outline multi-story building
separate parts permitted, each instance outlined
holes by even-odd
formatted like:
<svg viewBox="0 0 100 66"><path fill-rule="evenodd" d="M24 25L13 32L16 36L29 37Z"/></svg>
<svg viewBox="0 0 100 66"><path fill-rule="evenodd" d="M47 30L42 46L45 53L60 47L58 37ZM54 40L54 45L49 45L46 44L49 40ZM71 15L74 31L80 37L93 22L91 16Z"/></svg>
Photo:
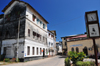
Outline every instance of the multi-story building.
<svg viewBox="0 0 100 66"><path fill-rule="evenodd" d="M80 35L66 36L64 37L66 41L67 45L67 52L71 51L80 52L84 52L86 55L91 56L89 55L94 55L94 51L93 40L91 38L87 38L87 34L78 34ZM100 56L100 38L97 38L95 39L97 52L98 56Z"/></svg>
<svg viewBox="0 0 100 66"><path fill-rule="evenodd" d="M56 42L57 54L62 54L62 42L60 41L61 42Z"/></svg>
<svg viewBox="0 0 100 66"><path fill-rule="evenodd" d="M62 54L65 55L66 55L67 51L67 43L65 37L61 37L62 41Z"/></svg>
<svg viewBox="0 0 100 66"><path fill-rule="evenodd" d="M18 53L18 58L25 60L23 61L31 60L35 58L39 58L43 56L50 55L48 54L49 50L47 40L48 36L47 38L48 31L47 30L47 26L48 22L35 10L32 6L25 2L18 0L13 0L1 11L4 12L4 15L0 15L0 40L1 40L0 44L0 48L1 52L0 54L4 54L6 58L15 58ZM56 45L55 44L55 40L56 42L55 37L55 31L53 31L52 34L54 34L53 39L54 39L53 43L52 41L50 44L52 43L52 46ZM19 33L19 42L18 39L18 31ZM2 33L2 37L1 35ZM17 50L18 48L18 52Z"/></svg>
<svg viewBox="0 0 100 66"><path fill-rule="evenodd" d="M56 54L56 46L55 48L56 42L56 31L52 31L48 30L48 33L47 37L48 35L47 43L48 41L49 52L49 56L57 55Z"/></svg>

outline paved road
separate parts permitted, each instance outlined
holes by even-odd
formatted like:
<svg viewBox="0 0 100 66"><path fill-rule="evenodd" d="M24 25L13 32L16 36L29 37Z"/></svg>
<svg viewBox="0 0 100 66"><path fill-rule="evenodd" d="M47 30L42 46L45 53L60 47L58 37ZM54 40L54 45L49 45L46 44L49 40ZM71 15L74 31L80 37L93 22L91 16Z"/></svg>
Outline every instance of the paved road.
<svg viewBox="0 0 100 66"><path fill-rule="evenodd" d="M64 61L65 57L63 56L53 56L55 57L51 57L43 59L31 61L22 63L18 63L7 65L2 65L5 66L64 66Z"/></svg>

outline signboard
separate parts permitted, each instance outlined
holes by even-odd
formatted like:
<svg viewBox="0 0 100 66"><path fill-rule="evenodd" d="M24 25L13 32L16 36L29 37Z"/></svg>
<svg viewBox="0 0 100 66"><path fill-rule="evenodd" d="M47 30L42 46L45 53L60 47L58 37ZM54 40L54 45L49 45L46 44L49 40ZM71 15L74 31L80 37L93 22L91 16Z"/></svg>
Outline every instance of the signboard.
<svg viewBox="0 0 100 66"><path fill-rule="evenodd" d="M70 45L70 47L72 47L83 46L82 44L79 44L75 45Z"/></svg>
<svg viewBox="0 0 100 66"><path fill-rule="evenodd" d="M85 15L86 20L85 18L86 24L87 36L87 37L92 38L100 37L99 24L98 15L97 11L89 11L91 12L86 12Z"/></svg>
<svg viewBox="0 0 100 66"><path fill-rule="evenodd" d="M99 31L98 24L89 24L88 28L89 26L89 33L90 37L93 37L100 36Z"/></svg>

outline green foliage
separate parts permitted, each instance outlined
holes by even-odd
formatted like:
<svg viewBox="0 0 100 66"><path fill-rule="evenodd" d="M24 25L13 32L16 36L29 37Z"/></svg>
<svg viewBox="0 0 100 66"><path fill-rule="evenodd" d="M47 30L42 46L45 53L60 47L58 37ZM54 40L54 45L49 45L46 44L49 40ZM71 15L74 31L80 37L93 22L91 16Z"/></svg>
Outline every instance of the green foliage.
<svg viewBox="0 0 100 66"><path fill-rule="evenodd" d="M70 61L71 60L67 57L66 59L65 57L65 66L71 66Z"/></svg>
<svg viewBox="0 0 100 66"><path fill-rule="evenodd" d="M5 58L4 61L6 62L10 62L10 59L9 58Z"/></svg>
<svg viewBox="0 0 100 66"><path fill-rule="evenodd" d="M83 66L83 62L81 61L77 61L76 64L76 66Z"/></svg>
<svg viewBox="0 0 100 66"><path fill-rule="evenodd" d="M82 61L83 60L85 56L84 52L78 52L80 53L69 51L68 54L69 58L70 56L71 62L72 60L74 65L77 61Z"/></svg>
<svg viewBox="0 0 100 66"><path fill-rule="evenodd" d="M95 62L90 62L90 64L91 66L95 66Z"/></svg>
<svg viewBox="0 0 100 66"><path fill-rule="evenodd" d="M79 61L77 61L76 64L76 66L94 66L96 64L90 61L85 62Z"/></svg>
<svg viewBox="0 0 100 66"><path fill-rule="evenodd" d="M90 66L90 62L88 60L87 62L83 62L83 66Z"/></svg>

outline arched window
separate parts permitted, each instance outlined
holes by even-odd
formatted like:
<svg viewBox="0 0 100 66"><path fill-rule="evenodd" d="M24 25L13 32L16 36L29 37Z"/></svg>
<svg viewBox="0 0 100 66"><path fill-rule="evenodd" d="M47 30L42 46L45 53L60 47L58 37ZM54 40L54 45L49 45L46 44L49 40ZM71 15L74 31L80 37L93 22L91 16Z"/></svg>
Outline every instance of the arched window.
<svg viewBox="0 0 100 66"><path fill-rule="evenodd" d="M76 52L79 52L79 48L77 46L76 48Z"/></svg>
<svg viewBox="0 0 100 66"><path fill-rule="evenodd" d="M74 51L74 48L72 47L71 51Z"/></svg>

